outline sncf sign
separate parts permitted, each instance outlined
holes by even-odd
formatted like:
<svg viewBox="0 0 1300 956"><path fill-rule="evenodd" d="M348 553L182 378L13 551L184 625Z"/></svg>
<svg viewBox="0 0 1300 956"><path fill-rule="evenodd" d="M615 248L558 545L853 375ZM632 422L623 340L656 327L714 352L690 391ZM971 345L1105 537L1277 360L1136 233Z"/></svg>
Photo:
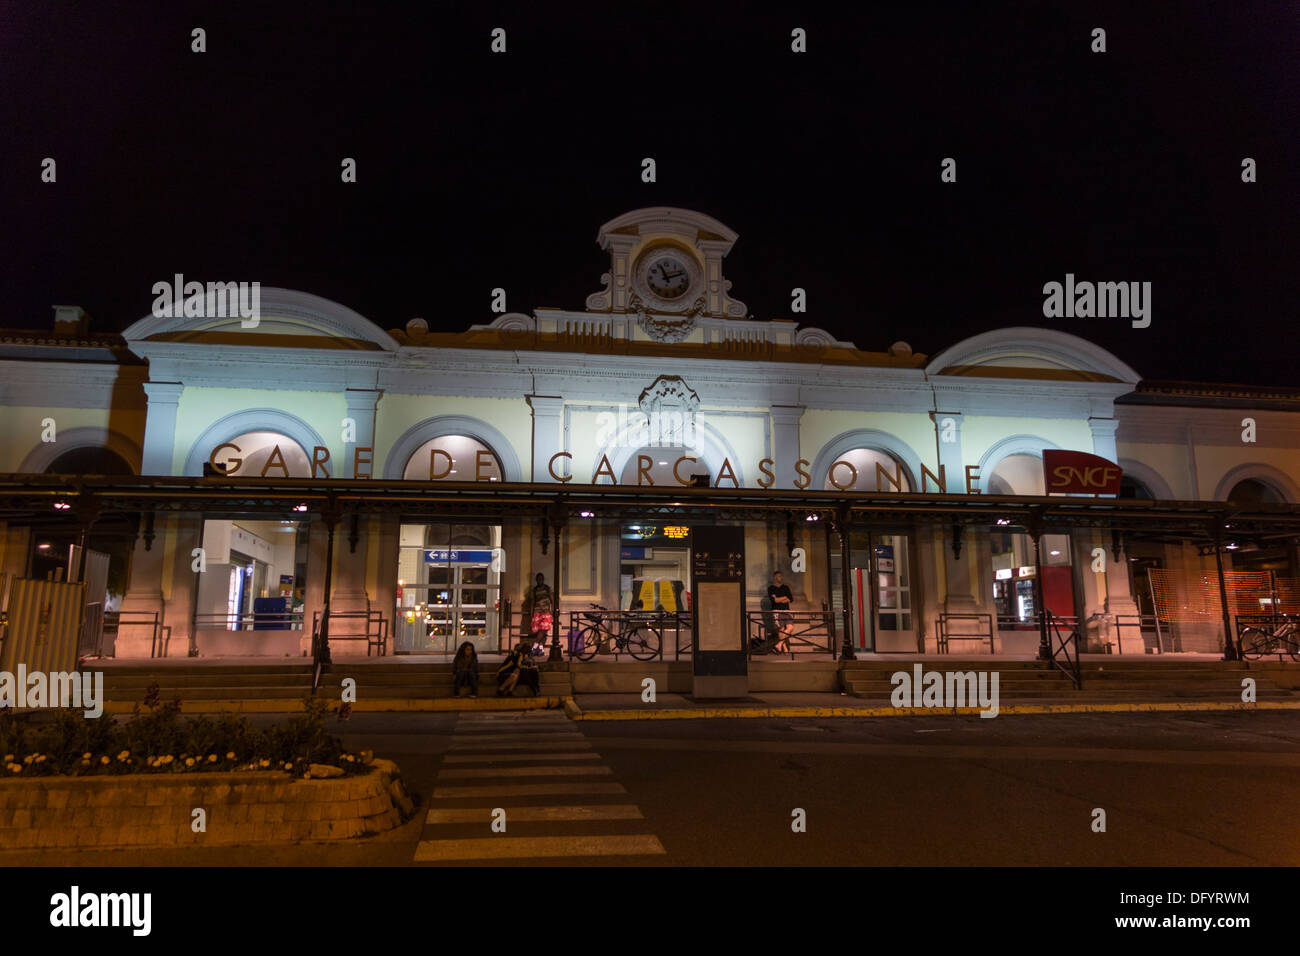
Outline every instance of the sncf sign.
<svg viewBox="0 0 1300 956"><path fill-rule="evenodd" d="M1098 456L1082 452L1050 449L1044 449L1042 456L1046 494L1058 493L1106 495L1118 495L1120 491L1122 471L1118 465Z"/></svg>

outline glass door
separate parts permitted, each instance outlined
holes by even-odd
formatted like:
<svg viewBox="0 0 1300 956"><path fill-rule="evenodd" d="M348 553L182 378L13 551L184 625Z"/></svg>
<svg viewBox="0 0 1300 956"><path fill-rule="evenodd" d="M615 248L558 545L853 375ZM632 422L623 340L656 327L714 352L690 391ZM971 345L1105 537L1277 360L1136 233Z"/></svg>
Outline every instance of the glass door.
<svg viewBox="0 0 1300 956"><path fill-rule="evenodd" d="M500 583L503 557L500 545L501 526L402 524L401 533L395 640L396 653L423 653L454 654L461 643L469 640L481 654L498 652Z"/></svg>
<svg viewBox="0 0 1300 956"><path fill-rule="evenodd" d="M916 651L916 641L910 582L910 536L903 534L872 534L874 620L876 635L876 650L881 651Z"/></svg>

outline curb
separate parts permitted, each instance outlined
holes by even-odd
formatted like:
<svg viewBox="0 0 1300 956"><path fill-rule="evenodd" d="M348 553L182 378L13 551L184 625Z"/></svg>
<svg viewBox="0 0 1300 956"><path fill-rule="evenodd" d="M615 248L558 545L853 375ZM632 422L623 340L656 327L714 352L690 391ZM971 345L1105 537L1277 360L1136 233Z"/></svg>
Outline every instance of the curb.
<svg viewBox="0 0 1300 956"><path fill-rule="evenodd" d="M977 707L926 708L862 707L705 707L689 709L637 710L604 710L582 711L574 701L571 709L566 701L565 710L570 719L605 721L737 718L797 718L978 716L982 710ZM1300 701L1290 702L1269 701L1253 703L1211 702L1160 702L1030 705L1008 705L1000 707L997 715L1037 715L1052 714L1277 710L1300 710Z"/></svg>
<svg viewBox="0 0 1300 956"><path fill-rule="evenodd" d="M352 713L401 712L454 712L509 711L560 708L567 698L559 697L493 698L471 698L397 699L362 699L352 704ZM181 714L239 713L248 714L273 713L295 713L304 711L304 699L236 700L186 700L182 698ZM138 701L107 701L104 705L104 714L131 714Z"/></svg>

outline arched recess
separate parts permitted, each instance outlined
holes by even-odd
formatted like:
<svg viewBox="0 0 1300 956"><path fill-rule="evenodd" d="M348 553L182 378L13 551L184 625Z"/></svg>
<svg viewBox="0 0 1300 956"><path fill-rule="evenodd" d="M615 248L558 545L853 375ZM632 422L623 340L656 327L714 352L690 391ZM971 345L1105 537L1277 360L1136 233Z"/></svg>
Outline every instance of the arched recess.
<svg viewBox="0 0 1300 956"><path fill-rule="evenodd" d="M1216 501L1227 501L1229 495L1237 484L1244 480L1253 479L1273 488L1288 502L1293 503L1300 502L1300 488L1288 475L1272 465L1260 463L1246 463L1230 469L1218 482L1213 497Z"/></svg>
<svg viewBox="0 0 1300 956"><path fill-rule="evenodd" d="M282 434L298 443L310 458L314 446L329 447L315 429L300 418L280 410L265 408L253 408L229 414L214 422L200 434L187 455L182 475L200 477L213 449L231 437L254 431L270 431ZM332 477L339 474L332 458L328 469Z"/></svg>
<svg viewBox="0 0 1300 956"><path fill-rule="evenodd" d="M386 459L383 474L386 479L401 480L411 456L426 442L449 435L462 435L472 438L491 449L500 464L506 482L520 482L525 480L518 457L506 436L496 428L478 419L457 415L434 416L416 424L403 433L394 444Z"/></svg>
<svg viewBox="0 0 1300 956"><path fill-rule="evenodd" d="M979 463L978 470L981 491L985 490L985 480L1003 460L1013 455L1029 455L1041 459L1043 449L1058 449L1060 446L1046 439L1033 435L1021 434L1004 438L995 443L986 450Z"/></svg>
<svg viewBox="0 0 1300 956"><path fill-rule="evenodd" d="M746 487L744 466L730 442L711 424L697 419L694 428L695 441L694 446L685 448L685 452L699 460L688 470L683 468L683 474L690 474L692 470L697 472L702 467L706 468L712 479L716 480L724 459L728 461L740 487ZM647 448L644 444L632 442L631 437L639 426L630 424L615 436L601 452L608 457L615 475L622 476L633 456ZM575 476L575 482L581 482L583 476ZM675 445L673 450L682 455ZM725 487L731 487L729 480Z"/></svg>
<svg viewBox="0 0 1300 956"><path fill-rule="evenodd" d="M866 448L886 453L901 463L910 488L915 491L920 491L921 462L918 454L905 442L891 434L877 429L857 429L839 434L823 447L812 463L810 488L821 489L826 480L829 468L843 454L857 448ZM934 487L932 480L928 485L932 491ZM892 485L886 484L886 489L892 489Z"/></svg>
<svg viewBox="0 0 1300 956"><path fill-rule="evenodd" d="M1145 485L1155 498L1159 500L1174 500L1175 496L1168 484L1156 470L1142 463L1129 459L1120 459L1118 463L1125 475L1130 475Z"/></svg>
<svg viewBox="0 0 1300 956"><path fill-rule="evenodd" d="M104 448L116 454L130 466L134 474L139 474L142 455L140 448L130 439L112 430L97 426L84 426L56 431L56 441L37 445L24 459L18 469L20 473L33 474L44 474L50 465L66 452L83 448Z"/></svg>

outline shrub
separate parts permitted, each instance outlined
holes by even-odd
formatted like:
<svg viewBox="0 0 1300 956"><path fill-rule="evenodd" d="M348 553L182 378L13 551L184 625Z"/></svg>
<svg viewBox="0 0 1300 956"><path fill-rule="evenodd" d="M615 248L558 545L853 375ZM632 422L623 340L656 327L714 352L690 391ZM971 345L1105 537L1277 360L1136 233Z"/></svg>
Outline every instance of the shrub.
<svg viewBox="0 0 1300 956"><path fill-rule="evenodd" d="M369 766L355 754L347 754L340 739L325 729L329 706L323 701L308 697L303 713L259 731L243 717L232 713L181 719L179 701L160 703L153 691L142 710L138 705L130 719L121 725L111 717L87 718L80 709L59 710L51 714L22 714L0 711L0 778L69 774L178 773L206 770L260 769L286 771L302 777L311 763L334 765L351 774L366 772Z"/></svg>

